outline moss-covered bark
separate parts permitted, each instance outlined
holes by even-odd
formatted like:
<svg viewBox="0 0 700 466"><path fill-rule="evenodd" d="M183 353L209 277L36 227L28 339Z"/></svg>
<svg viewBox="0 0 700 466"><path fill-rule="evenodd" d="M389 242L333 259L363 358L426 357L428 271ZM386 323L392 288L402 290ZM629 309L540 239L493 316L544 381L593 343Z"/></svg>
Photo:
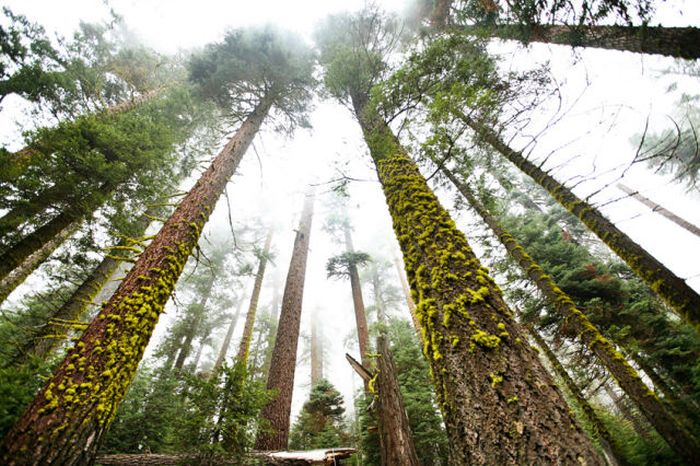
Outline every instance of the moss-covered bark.
<svg viewBox="0 0 700 466"><path fill-rule="evenodd" d="M261 417L269 422L270 429L259 433L256 442L256 450L285 450L288 443L291 407L302 306L307 258L308 254L313 211L314 195L306 196L294 245L283 296L278 328L268 376L267 389L276 391L276 396L263 410Z"/></svg>
<svg viewBox="0 0 700 466"><path fill-rule="evenodd" d="M201 231L218 199L269 111L271 100L264 99L252 112L193 187L139 258L113 295L73 347L0 446L0 462L7 465L55 464L68 465L88 464L93 461L100 442L129 386L160 315L191 252L199 240Z"/></svg>
<svg viewBox="0 0 700 466"><path fill-rule="evenodd" d="M700 29L693 27L683 27L599 25L587 26L535 24L531 25L504 24L491 27L463 26L457 30L467 34L481 35L525 42L535 42L565 45L577 47L589 47L648 54L655 54L692 60L700 57Z"/></svg>
<svg viewBox="0 0 700 466"><path fill-rule="evenodd" d="M599 211L585 201L579 198L566 187L536 165L525 158L521 153L510 148L494 131L458 110L454 110L458 116L485 141L545 189L565 208L580 220L623 260L641 278L682 317L691 324L700 332L700 295L679 277L618 228Z"/></svg>
<svg viewBox="0 0 700 466"><path fill-rule="evenodd" d="M550 305L566 320L566 324L575 332L578 337L597 357L613 376L621 387L659 433L676 452L683 459L700 458L700 444L682 424L668 410L642 380L637 372L617 350L576 306L572 299L558 287L553 280L497 221L483 206L465 183L460 180L446 167L442 167L443 172L499 239L508 252L547 300Z"/></svg>
<svg viewBox="0 0 700 466"><path fill-rule="evenodd" d="M259 265L256 274L248 310L246 315L246 319L243 333L237 357L237 361L247 364L256 316L259 298L269 254L272 238L272 230L270 230L265 241L262 253L259 258Z"/></svg>
<svg viewBox="0 0 700 466"><path fill-rule="evenodd" d="M496 464L505 465L528 464L605 464L576 423L562 396L526 341L523 334L503 300L499 289L475 256L466 239L432 192L413 161L409 158L384 122L366 112L358 115L370 153L375 163L401 249L423 335L424 352L429 360L440 406L443 412L450 443L450 465Z"/></svg>

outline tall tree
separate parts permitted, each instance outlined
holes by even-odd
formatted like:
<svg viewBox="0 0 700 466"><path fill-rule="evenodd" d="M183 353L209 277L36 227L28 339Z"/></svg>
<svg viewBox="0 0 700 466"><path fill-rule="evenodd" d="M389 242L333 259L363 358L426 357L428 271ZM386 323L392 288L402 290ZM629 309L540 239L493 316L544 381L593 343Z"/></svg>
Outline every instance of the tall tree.
<svg viewBox="0 0 700 466"><path fill-rule="evenodd" d="M332 16L318 33L325 84L331 94L351 106L360 125L383 189L400 246L412 291L418 297L417 308L425 343L424 352L429 359L440 406L443 412L450 441L450 464L472 464L575 463L602 464L602 460L569 412L566 403L532 350L523 343L522 332L503 301L496 285L474 255L463 233L459 231L370 99L370 87L382 79L386 66L383 59L395 36L386 31L386 23L376 11L365 10L357 16Z"/></svg>
<svg viewBox="0 0 700 466"><path fill-rule="evenodd" d="M277 333L268 376L267 389L276 391L276 396L263 410L262 417L270 423L270 429L258 432L256 448L260 450L286 450L289 436L291 407L302 306L305 277L315 196L311 193L305 196L304 205L296 235L284 291Z"/></svg>
<svg viewBox="0 0 700 466"><path fill-rule="evenodd" d="M227 328L227 332L221 346L216 360L212 370L212 374L215 374L222 368L227 355L235 328L239 317L243 302L243 299L240 299L235 312L231 318L231 320Z"/></svg>
<svg viewBox="0 0 700 466"><path fill-rule="evenodd" d="M274 33L270 30L237 31L228 35L225 43L209 46L207 54L193 65L193 80L223 104L232 104L240 94L231 94L232 85L237 93L248 88L245 99L255 96L255 105L236 132L189 192L131 269L117 290L59 366L10 433L4 439L0 447L0 458L7 464L29 464L52 462L67 464L79 464L92 461L102 437L127 389L161 312L218 199L273 105L297 123L301 117L309 91L311 62L309 53L296 37ZM208 61L213 66L201 67L202 61Z"/></svg>
<svg viewBox="0 0 700 466"><path fill-rule="evenodd" d="M249 306L246 316L243 333L237 356L237 361L247 364L253 332L253 327L255 323L258 303L270 250L273 231L271 228L266 237L262 251L258 252L259 261L258 268L255 276L254 283Z"/></svg>

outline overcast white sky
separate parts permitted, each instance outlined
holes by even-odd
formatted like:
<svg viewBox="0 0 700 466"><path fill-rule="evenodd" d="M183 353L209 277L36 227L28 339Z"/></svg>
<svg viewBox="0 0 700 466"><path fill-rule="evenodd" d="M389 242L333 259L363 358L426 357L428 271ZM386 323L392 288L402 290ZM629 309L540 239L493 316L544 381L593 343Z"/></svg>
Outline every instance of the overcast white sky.
<svg viewBox="0 0 700 466"><path fill-rule="evenodd" d="M336 168L342 165L349 175L369 181L354 183L351 188L356 249L390 255L396 247L386 207L355 121L344 107L332 102L318 102L312 117L313 130L300 130L289 140L265 131L255 142L259 160L251 150L228 188L235 222L242 223L261 217L280 225L273 244L279 255L275 263L281 277L285 277L303 192L313 176L320 183L336 177ZM570 146L552 161L550 167L577 154L581 157L557 174L561 180L596 169L598 173L629 159L634 152L629 138L640 130L648 114L654 122L662 122L665 114L672 113L675 96L665 93L670 78L657 79L659 71L674 64L670 59L610 51L582 50L575 61L568 47L536 45L526 51L510 42L492 47L503 57L505 67L523 68L550 60L553 75L561 84L567 102L572 102L585 88L585 97L559 126L545 135L533 154L541 155L592 128L592 134ZM266 0L253 1L115 0L109 4L146 43L167 54L218 39L227 28L272 21L309 37L314 24L329 13L363 7L364 1L333 0L297 2ZM349 284L325 279L325 261L340 250L321 228L327 211L323 198L326 187L320 185L308 264L302 330L308 333L309 312L315 308L322 317L329 365L325 372L345 396L349 407L353 388L361 385L343 358L345 338L355 330ZM623 229L682 277L693 277L690 284L700 290L700 240L629 200L606 206L604 210ZM98 21L106 18L107 8L99 0L7 0L0 2L67 37L77 27L78 21ZM700 200L660 177L637 168L626 177L627 183L695 223L700 225ZM700 8L694 0L665 3L657 18L665 25L697 24L700 19ZM298 367L294 405L295 413L308 395L308 367ZM226 208L222 201L207 228L211 231L228 231ZM14 116L0 111L0 141L19 144L7 122ZM605 125L597 124L621 108L615 129L607 134ZM166 331L173 311L171 306L155 332L154 342ZM594 198L598 203L621 195L611 187ZM681 91L700 92L697 82L681 81ZM603 178L576 189L583 196L593 191ZM377 2L391 10L401 10L404 0ZM467 227L470 216L463 212L453 212L460 226ZM260 301L266 304L272 299L271 286L266 286ZM445 206L452 209L452 194L439 192ZM542 120L533 122L541 125L548 113L542 110ZM271 269L266 284L274 273Z"/></svg>

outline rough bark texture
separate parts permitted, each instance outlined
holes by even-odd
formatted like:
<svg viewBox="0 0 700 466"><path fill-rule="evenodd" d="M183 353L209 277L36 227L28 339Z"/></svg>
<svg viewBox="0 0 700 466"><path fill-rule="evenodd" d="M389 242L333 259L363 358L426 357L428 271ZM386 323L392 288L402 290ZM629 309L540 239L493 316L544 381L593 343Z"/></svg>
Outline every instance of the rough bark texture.
<svg viewBox="0 0 700 466"><path fill-rule="evenodd" d="M368 355L370 349L368 327L365 310L360 279L356 263L350 263L348 269L351 287L353 304L356 323L361 362L366 367L371 367ZM344 235L346 250L349 253L354 253L354 247L349 224L344 224ZM369 387L365 386L366 390Z"/></svg>
<svg viewBox="0 0 700 466"><path fill-rule="evenodd" d="M377 341L377 351L379 355L376 362L377 366L377 371L372 384L372 391L376 396L377 404L382 465L420 466L409 425L408 419L398 383L396 369L390 349L384 336L378 336Z"/></svg>
<svg viewBox="0 0 700 466"><path fill-rule="evenodd" d="M292 255L284 291L277 334L268 376L267 389L276 390L277 395L263 410L261 416L270 423L271 430L258 433L256 444L257 450L283 450L287 448L290 424L290 416L302 306L306 266L313 213L314 195L306 195L302 213L294 244Z"/></svg>
<svg viewBox="0 0 700 466"><path fill-rule="evenodd" d="M272 228L267 234L262 253L259 258L259 264L255 278L249 306L246 317L245 325L237 357L237 360L247 364L256 316L259 298L267 264L272 238Z"/></svg>
<svg viewBox="0 0 700 466"><path fill-rule="evenodd" d="M700 332L700 295L679 277L619 229L609 220L587 202L579 198L571 191L518 152L512 149L493 131L465 114L458 112L461 119L468 125L485 141L551 194L559 203L580 220L621 258L639 276L682 317L690 323Z"/></svg>
<svg viewBox="0 0 700 466"><path fill-rule="evenodd" d="M570 413L563 397L529 345L502 298L500 291L473 253L465 237L441 205L414 163L408 156L383 121L368 112L357 114L376 167L402 253L423 334L424 352L430 363L439 404L443 412L449 440L450 465L586 464L590 466L605 464Z"/></svg>
<svg viewBox="0 0 700 466"><path fill-rule="evenodd" d="M624 192L640 203L648 207L653 211L658 213L682 228L688 231L698 237L700 237L700 227L697 226L670 211L657 203L642 195L637 191L632 189L621 183L617 183L617 187Z"/></svg>
<svg viewBox="0 0 700 466"><path fill-rule="evenodd" d="M201 231L218 199L269 111L271 101L264 99L245 121L193 187L139 258L113 295L73 347L0 446L0 462L8 466L49 464L78 465L93 463L101 439L126 392L159 317L192 250L199 240Z"/></svg>
<svg viewBox="0 0 700 466"><path fill-rule="evenodd" d="M193 341L200 329L200 326L206 312L206 307L210 298L216 277L212 274L208 279L204 290L201 295L196 298L198 302L194 302L189 305L189 324L184 335L184 340L182 344L177 358L174 365L174 371L182 371L185 362L191 351Z"/></svg>
<svg viewBox="0 0 700 466"><path fill-rule="evenodd" d="M551 367L557 376L564 384L567 390L581 410L586 418L593 434L597 439L606 456L609 465L613 466L630 464L625 459L620 447L588 401L583 395L580 389L559 360L556 355L541 335L532 326L528 326L529 333L548 361Z"/></svg>
<svg viewBox="0 0 700 466"><path fill-rule="evenodd" d="M242 306L243 301L242 298L238 305L236 312L232 318L227 330L225 337L212 370L212 375L217 373L220 368L222 367L227 355L235 328Z"/></svg>
<svg viewBox="0 0 700 466"><path fill-rule="evenodd" d="M0 256L0 304L34 271L67 239L79 228L82 222L82 216L65 213L60 215L42 227L25 237Z"/></svg>
<svg viewBox="0 0 700 466"><path fill-rule="evenodd" d="M507 251L546 299L553 310L557 311L565 320L566 324L593 353L616 380L619 385L659 433L676 452L679 456L687 461L693 458L700 458L700 444L676 419L656 395L643 381L638 373L616 349L576 306L572 299L558 287L552 279L497 221L476 198L467 185L456 177L449 169L442 167L443 172L499 239Z"/></svg>
<svg viewBox="0 0 700 466"><path fill-rule="evenodd" d="M476 26L464 26L460 29L467 34L483 34L504 39L565 45L577 47L589 47L648 54L656 54L692 60L700 57L700 29L692 27L610 26L603 25L595 26L552 25L534 24L529 26L513 25L500 25L489 29Z"/></svg>

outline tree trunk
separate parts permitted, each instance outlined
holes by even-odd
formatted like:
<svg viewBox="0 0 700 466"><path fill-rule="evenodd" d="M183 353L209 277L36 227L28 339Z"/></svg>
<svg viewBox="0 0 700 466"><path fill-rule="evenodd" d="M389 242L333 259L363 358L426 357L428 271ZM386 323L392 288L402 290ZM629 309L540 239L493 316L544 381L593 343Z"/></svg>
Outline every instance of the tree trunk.
<svg viewBox="0 0 700 466"><path fill-rule="evenodd" d="M55 185L44 190L29 200L19 203L6 213L0 219L0 244L10 244L9 236L18 230L21 225L31 220L57 202L65 201L70 194L67 190L67 186Z"/></svg>
<svg viewBox="0 0 700 466"><path fill-rule="evenodd" d="M693 234L697 237L700 237L700 227L697 226L675 214L662 206L652 201L638 192L628 187L621 183L617 183L617 187L624 192L637 201L663 216L677 225Z"/></svg>
<svg viewBox="0 0 700 466"><path fill-rule="evenodd" d="M318 335L318 325L316 312L312 313L311 330L311 346L310 350L311 356L311 388L315 387L323 378L323 357L321 349L321 343L320 341L322 337Z"/></svg>
<svg viewBox="0 0 700 466"><path fill-rule="evenodd" d="M559 288L553 280L496 220L476 198L468 186L454 175L450 170L443 166L442 171L499 239L512 259L516 261L523 271L531 280L549 303L552 309L558 312L584 345L590 349L613 376L624 391L646 417L652 425L681 458L688 460L692 458L700 458L700 444L669 411L655 394L642 380L637 372L615 348L577 307L571 298Z"/></svg>
<svg viewBox="0 0 700 466"><path fill-rule="evenodd" d="M620 257L639 276L682 317L694 326L696 331L700 332L700 295L685 282L620 230L597 210L585 201L579 198L567 188L522 155L505 144L495 132L460 111L455 110L459 117L485 141L550 193L562 206L579 219Z"/></svg>
<svg viewBox="0 0 700 466"><path fill-rule="evenodd" d="M256 444L257 450L283 450L287 448L290 424L290 416L301 314L305 276L313 212L314 194L306 196L295 240L283 296L279 324L268 377L267 389L276 390L277 396L263 409L261 417L269 422L271 430L258 433Z"/></svg>
<svg viewBox="0 0 700 466"><path fill-rule="evenodd" d="M430 363L439 404L443 412L449 440L451 465L586 464L590 466L605 464L569 411L565 400L531 348L524 341L524 336L505 303L497 286L475 256L465 238L428 186L415 164L408 156L388 127L378 116L355 101L354 106L378 173L404 259L405 267L413 294L419 298L416 311L423 331L424 351Z"/></svg>
<svg viewBox="0 0 700 466"><path fill-rule="evenodd" d="M201 296L195 298L196 301L190 304L188 308L188 315L190 322L185 332L185 338L182 344L173 369L178 372L182 371L185 362L191 350L194 339L199 330L200 325L206 312L206 307L211 295L216 276L213 273L205 285L205 289Z"/></svg>
<svg viewBox="0 0 700 466"><path fill-rule="evenodd" d="M640 416L639 416L628 406L624 395L615 393L613 389L609 385L605 384L604 389L613 402L617 409L624 418L627 419L635 432L642 438L649 442L653 441L648 429L648 424L646 424Z"/></svg>
<svg viewBox="0 0 700 466"><path fill-rule="evenodd" d="M597 439L604 452L609 465L612 466L629 464L626 460L620 448L620 446L604 424L586 398L582 394L580 389L559 360L553 351L541 335L530 324L527 327L529 333L543 353L557 376L564 384L569 393L581 410L591 428L592 432Z"/></svg>
<svg viewBox="0 0 700 466"><path fill-rule="evenodd" d="M700 29L693 27L632 26L602 25L585 26L533 24L529 25L505 24L492 27L470 26L462 26L457 29L467 34L484 35L510 40L518 40L526 43L535 42L564 45L576 47L588 47L648 54L655 54L691 60L700 58Z"/></svg>
<svg viewBox="0 0 700 466"><path fill-rule="evenodd" d="M237 357L237 360L247 365L253 331L261 289L269 254L273 231L270 229L267 235L262 252L259 258L259 264L254 281L254 285L247 314L243 333Z"/></svg>
<svg viewBox="0 0 700 466"><path fill-rule="evenodd" d="M109 252L97 266L74 291L71 295L51 316L46 325L42 326L27 342L18 360L19 364L31 357L44 359L65 340L61 336L66 324L81 320L90 305L95 303L95 299L104 286L119 267L120 263L115 253ZM143 235L151 221L147 214L140 218L134 225L137 238ZM120 241L117 245L117 249L130 247L133 243L132 239L127 238Z"/></svg>
<svg viewBox="0 0 700 466"><path fill-rule="evenodd" d="M361 363L366 367L372 367L367 355L370 353L368 327L362 293L361 284L358 271L356 264L351 262L348 268L350 280L357 331ZM349 225L345 222L344 229L344 235L346 250L349 253L354 253L354 248ZM365 382L365 392L369 388Z"/></svg>
<svg viewBox="0 0 700 466"><path fill-rule="evenodd" d="M243 304L243 299L241 299L238 304L236 312L232 318L230 323L225 337L221 347L216 361L214 365L212 370L212 374L216 374L220 369L222 367L229 349L232 338L233 333Z"/></svg>
<svg viewBox="0 0 700 466"><path fill-rule="evenodd" d="M6 465L51 464L73 465L90 463L94 458L103 436L128 388L158 319L192 250L198 242L201 232L226 184L233 174L268 112L272 102L266 97L248 117L193 187L139 258L113 295L87 329L10 432L6 436L0 446L0 461Z"/></svg>
<svg viewBox="0 0 700 466"><path fill-rule="evenodd" d="M29 275L33 272L66 240L79 228L83 220L82 216L76 216L64 213L29 235L0 256L0 304L2 304L13 291L26 280Z"/></svg>
<svg viewBox="0 0 700 466"><path fill-rule="evenodd" d="M398 384L396 370L392 355L384 335L377 337L377 351L379 355L377 359L377 370L372 387L378 403L377 407L378 415L380 447L381 451L382 465L387 466L399 465L406 466L420 466L401 393Z"/></svg>
<svg viewBox="0 0 700 466"><path fill-rule="evenodd" d="M407 304L413 325L419 337L422 338L421 334L420 325L418 318L416 314L416 305L411 296L409 286L405 276L404 271L398 258L394 257L394 264L396 268Z"/></svg>

